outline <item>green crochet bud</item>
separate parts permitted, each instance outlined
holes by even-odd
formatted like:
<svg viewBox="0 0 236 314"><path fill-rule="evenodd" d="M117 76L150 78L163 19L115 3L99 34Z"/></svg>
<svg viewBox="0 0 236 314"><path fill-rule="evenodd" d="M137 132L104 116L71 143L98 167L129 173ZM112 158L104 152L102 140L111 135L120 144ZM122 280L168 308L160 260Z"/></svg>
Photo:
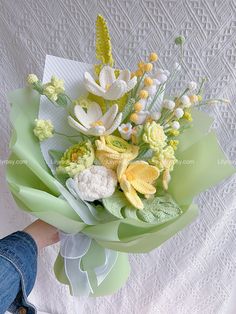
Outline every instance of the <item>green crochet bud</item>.
<svg viewBox="0 0 236 314"><path fill-rule="evenodd" d="M179 36L175 38L175 44L178 45L183 45L185 42L185 37L183 36Z"/></svg>
<svg viewBox="0 0 236 314"><path fill-rule="evenodd" d="M53 125L50 120L47 120L35 119L35 126L33 130L34 133L37 138L41 141L43 141L53 136L54 129Z"/></svg>
<svg viewBox="0 0 236 314"><path fill-rule="evenodd" d="M27 78L27 82L30 86L31 85L38 82L39 81L38 77L34 74L29 74Z"/></svg>
<svg viewBox="0 0 236 314"><path fill-rule="evenodd" d="M56 76L52 76L51 79L51 81L46 84L43 85L43 94L47 96L50 101L56 102L57 101L60 94L64 93L65 89L64 88L64 81L60 79L59 80Z"/></svg>

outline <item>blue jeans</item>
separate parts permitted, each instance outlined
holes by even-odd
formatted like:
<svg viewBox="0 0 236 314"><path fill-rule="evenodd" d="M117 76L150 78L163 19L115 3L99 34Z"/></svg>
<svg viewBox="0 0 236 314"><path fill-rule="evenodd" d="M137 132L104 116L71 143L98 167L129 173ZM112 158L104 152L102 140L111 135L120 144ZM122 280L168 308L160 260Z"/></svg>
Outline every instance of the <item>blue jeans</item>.
<svg viewBox="0 0 236 314"><path fill-rule="evenodd" d="M27 301L27 297L31 291L34 285L37 271L37 257L38 253L36 244L32 237L29 234L22 231L18 231L0 240L0 314L4 314L7 310L12 313L32 314L36 313L35 307Z"/></svg>

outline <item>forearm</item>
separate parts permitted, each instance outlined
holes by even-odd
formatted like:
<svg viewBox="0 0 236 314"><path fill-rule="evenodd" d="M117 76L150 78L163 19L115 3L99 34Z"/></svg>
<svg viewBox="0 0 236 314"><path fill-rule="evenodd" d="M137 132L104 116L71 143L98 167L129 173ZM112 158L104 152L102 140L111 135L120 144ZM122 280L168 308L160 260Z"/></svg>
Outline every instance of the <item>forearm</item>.
<svg viewBox="0 0 236 314"><path fill-rule="evenodd" d="M31 235L32 237L35 241L37 245L39 250L45 247L53 244L59 241L59 235L58 230L54 227L40 220L36 220L35 222L25 228L24 231Z"/></svg>

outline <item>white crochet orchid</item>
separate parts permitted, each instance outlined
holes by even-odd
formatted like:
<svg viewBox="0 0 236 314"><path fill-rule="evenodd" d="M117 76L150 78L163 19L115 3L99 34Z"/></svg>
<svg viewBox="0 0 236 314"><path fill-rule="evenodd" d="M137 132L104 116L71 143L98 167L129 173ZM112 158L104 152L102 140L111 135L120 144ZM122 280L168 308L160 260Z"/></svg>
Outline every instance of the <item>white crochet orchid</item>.
<svg viewBox="0 0 236 314"><path fill-rule="evenodd" d="M101 71L99 75L99 83L98 85L89 72L85 72L84 77L84 82L87 90L91 93L98 96L102 97L107 100L116 100L120 98L125 94L134 88L137 82L137 78L135 75L131 80L131 75L129 70L121 70L117 79L115 75L115 70L109 66L104 66Z"/></svg>
<svg viewBox="0 0 236 314"><path fill-rule="evenodd" d="M69 116L68 119L69 125L77 130L83 134L95 136L108 135L112 133L117 129L121 122L122 118L122 113L118 113L118 105L116 104L110 107L110 108L103 116L100 106L95 102L93 102L88 105L87 112L79 105L74 106L74 114L78 122L73 117Z"/></svg>

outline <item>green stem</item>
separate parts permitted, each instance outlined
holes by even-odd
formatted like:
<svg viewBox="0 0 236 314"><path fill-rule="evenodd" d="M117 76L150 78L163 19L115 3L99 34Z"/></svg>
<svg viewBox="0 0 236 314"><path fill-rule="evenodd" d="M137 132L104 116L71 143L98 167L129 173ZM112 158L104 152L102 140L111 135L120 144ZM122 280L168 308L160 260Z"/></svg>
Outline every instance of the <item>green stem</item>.
<svg viewBox="0 0 236 314"><path fill-rule="evenodd" d="M181 44L181 48L180 52L181 50L180 58L180 62L184 61L183 60L183 55L184 49L183 48L183 44Z"/></svg>
<svg viewBox="0 0 236 314"><path fill-rule="evenodd" d="M194 106L194 108L197 108L208 105L205 103L201 103L199 104Z"/></svg>
<svg viewBox="0 0 236 314"><path fill-rule="evenodd" d="M176 77L176 75L179 71L179 66L181 69L181 65L180 62L178 66L171 75L166 82L167 84L167 81L169 85L173 82ZM182 64L182 61L181 62Z"/></svg>
<svg viewBox="0 0 236 314"><path fill-rule="evenodd" d="M139 147L141 147L140 152L136 158L136 160L138 160L142 158L146 153L149 148L149 145L147 144L143 144Z"/></svg>
<svg viewBox="0 0 236 314"><path fill-rule="evenodd" d="M184 91L178 98L179 99L189 91L189 88L186 88Z"/></svg>
<svg viewBox="0 0 236 314"><path fill-rule="evenodd" d="M170 84L172 83L175 78L176 75L178 71L178 67L177 67L170 77L167 80L164 84L160 85L160 86L157 92L159 94L156 94L152 102L149 106L149 110L151 110L156 101L158 96L163 93L165 89L164 87L167 83ZM160 87L162 87L161 91L159 93Z"/></svg>
<svg viewBox="0 0 236 314"><path fill-rule="evenodd" d="M134 89L133 99L134 97L135 99L137 95L136 94L144 77L146 73L145 71L136 85Z"/></svg>
<svg viewBox="0 0 236 314"><path fill-rule="evenodd" d="M164 84L161 84L158 89L155 96L154 97L152 101L149 105L148 109L146 109L150 111L154 105L157 100L158 96L160 96L164 91Z"/></svg>
<svg viewBox="0 0 236 314"><path fill-rule="evenodd" d="M72 105L73 101L67 94L66 94L64 94L67 99L71 102Z"/></svg>
<svg viewBox="0 0 236 314"><path fill-rule="evenodd" d="M202 78L202 79L199 89L197 93L197 95L200 95L202 93L202 89L204 85L207 80L207 78Z"/></svg>
<svg viewBox="0 0 236 314"><path fill-rule="evenodd" d="M210 104L215 101L221 103L230 104L230 101L227 99L226 99L215 98L211 99L205 101L206 104Z"/></svg>
<svg viewBox="0 0 236 314"><path fill-rule="evenodd" d="M167 84L167 81L169 85L173 82L176 77L176 75L179 71L183 62L183 46L182 44L180 50L179 63L178 61L179 65L177 67L171 75L166 82Z"/></svg>

